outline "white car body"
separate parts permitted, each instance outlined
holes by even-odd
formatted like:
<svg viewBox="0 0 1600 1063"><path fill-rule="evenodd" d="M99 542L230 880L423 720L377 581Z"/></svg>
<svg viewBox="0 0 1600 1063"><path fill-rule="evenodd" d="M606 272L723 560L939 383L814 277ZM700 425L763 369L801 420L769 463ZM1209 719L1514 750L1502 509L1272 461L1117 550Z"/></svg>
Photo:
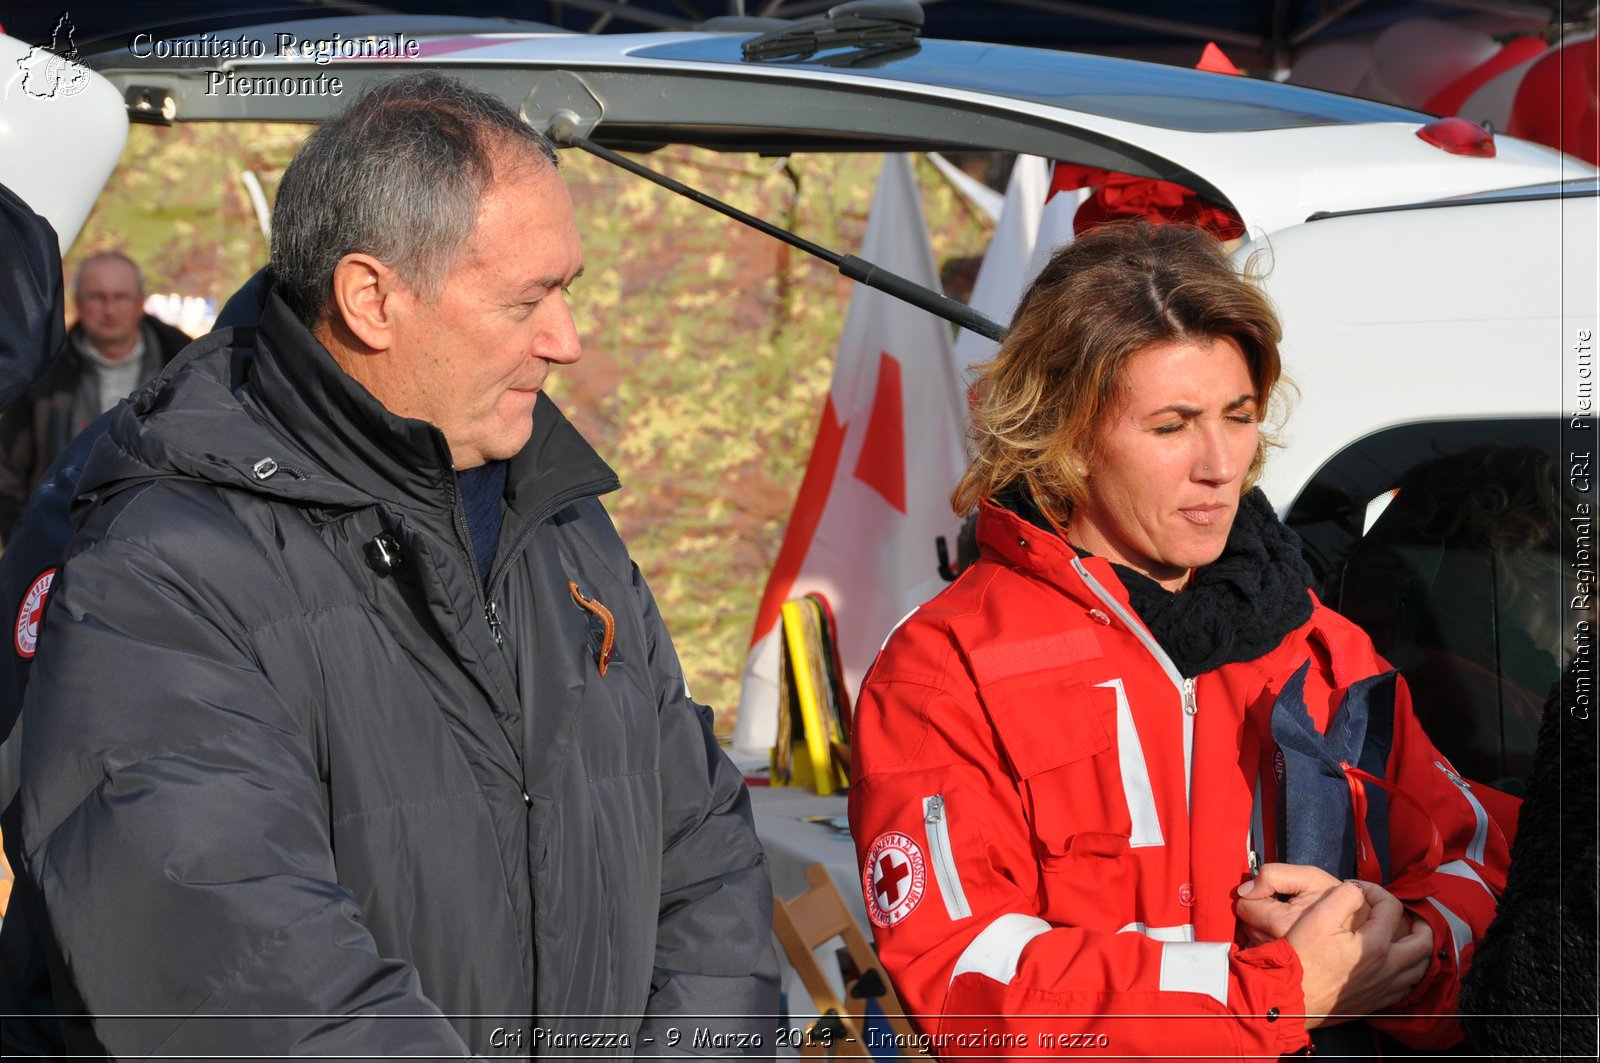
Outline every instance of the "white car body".
<svg viewBox="0 0 1600 1063"><path fill-rule="evenodd" d="M1320 466L1350 442L1386 428L1417 422L1592 416L1594 408L1580 403L1576 344L1596 333L1600 280L1597 276L1597 199L1593 182L1569 194L1520 199L1475 198L1469 205L1427 205L1317 220L1285 229L1269 237L1267 288L1284 319L1284 367L1299 391L1282 438L1283 448L1268 464L1263 486L1285 513Z"/></svg>

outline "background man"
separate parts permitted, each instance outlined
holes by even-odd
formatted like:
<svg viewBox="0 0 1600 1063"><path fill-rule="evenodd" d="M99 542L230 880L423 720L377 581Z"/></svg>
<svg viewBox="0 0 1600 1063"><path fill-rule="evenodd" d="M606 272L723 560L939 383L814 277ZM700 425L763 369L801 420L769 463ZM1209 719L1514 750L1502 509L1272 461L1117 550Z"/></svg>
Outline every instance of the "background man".
<svg viewBox="0 0 1600 1063"><path fill-rule="evenodd" d="M144 312L145 294L141 273L135 263L121 252L107 251L86 259L78 270L73 294L79 320L69 331L66 344L45 374L0 417L0 538L9 541L29 494L71 439L90 422L158 373L168 360L191 341L191 337Z"/></svg>
<svg viewBox="0 0 1600 1063"><path fill-rule="evenodd" d="M716 745L708 711L690 701L666 627L597 498L618 481L541 392L548 370L581 354L565 293L583 267L577 228L552 148L498 101L436 74L390 81L311 136L281 181L273 222L273 285L253 337L221 332L194 346L168 380L117 412L82 473L78 533L53 584L25 704L22 869L42 902L53 987L71 1050L126 1055L606 1055L728 1051L770 1026L776 1003L770 887L742 781Z"/></svg>

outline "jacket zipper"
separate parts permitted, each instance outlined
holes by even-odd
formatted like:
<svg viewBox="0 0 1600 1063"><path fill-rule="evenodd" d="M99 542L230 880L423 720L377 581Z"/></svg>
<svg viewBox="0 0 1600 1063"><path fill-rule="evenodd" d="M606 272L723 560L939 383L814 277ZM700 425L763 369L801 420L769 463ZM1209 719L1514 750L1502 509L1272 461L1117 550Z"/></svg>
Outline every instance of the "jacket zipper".
<svg viewBox="0 0 1600 1063"><path fill-rule="evenodd" d="M1481 865L1484 861L1489 822L1489 818L1483 806L1472 792L1469 784L1440 761L1434 761L1435 765L1461 792L1472 808L1476 823L1473 837L1465 854L1471 860Z"/></svg>
<svg viewBox="0 0 1600 1063"><path fill-rule="evenodd" d="M280 472L284 473L295 479L303 480L308 478L306 474L296 468L282 464L269 457L257 461L251 468L252 476L259 481L265 481Z"/></svg>
<svg viewBox="0 0 1600 1063"><path fill-rule="evenodd" d="M463 502L456 473L452 471L450 482L450 497L453 522L459 545L464 549L469 565L469 570L482 612L498 647L504 646L504 639L501 626L493 600L486 592L478 578L478 567L469 529L467 525Z"/></svg>
<svg viewBox="0 0 1600 1063"><path fill-rule="evenodd" d="M972 913L955 866L949 832L944 798L942 794L936 794L923 799L924 818L931 862L950 919L955 920L970 917Z"/></svg>
<svg viewBox="0 0 1600 1063"><path fill-rule="evenodd" d="M1183 677L1166 653L1140 623L1131 616L1118 601L1097 582L1082 564L1080 559L1074 557L1071 562L1073 569L1095 596L1112 611L1161 666L1180 697L1183 707L1183 730L1186 812L1189 808L1192 768L1192 753L1194 720L1198 710L1194 679Z"/></svg>
<svg viewBox="0 0 1600 1063"><path fill-rule="evenodd" d="M1265 849L1262 789L1259 773L1253 791L1251 821L1247 833L1247 864L1252 877L1258 876L1261 866L1261 857Z"/></svg>
<svg viewBox="0 0 1600 1063"><path fill-rule="evenodd" d="M535 529L554 512L578 499L598 494L601 489L618 483L614 478L606 478L577 486L556 496L545 504L524 527L507 551L498 557L485 588L477 579L473 580L483 614L498 647L504 646L503 624L499 616L495 595L512 558L519 553ZM471 573L475 576L478 568L457 480L452 472L450 484L453 521L458 541L468 559ZM448 449L444 454L449 464Z"/></svg>
<svg viewBox="0 0 1600 1063"><path fill-rule="evenodd" d="M488 600L491 605L512 559L516 557L534 532L549 516L575 501L588 497L596 496L605 488L618 486L618 481L612 477L580 485L559 494L542 506L524 526L507 550L497 558L488 583ZM500 623L496 617L495 624Z"/></svg>

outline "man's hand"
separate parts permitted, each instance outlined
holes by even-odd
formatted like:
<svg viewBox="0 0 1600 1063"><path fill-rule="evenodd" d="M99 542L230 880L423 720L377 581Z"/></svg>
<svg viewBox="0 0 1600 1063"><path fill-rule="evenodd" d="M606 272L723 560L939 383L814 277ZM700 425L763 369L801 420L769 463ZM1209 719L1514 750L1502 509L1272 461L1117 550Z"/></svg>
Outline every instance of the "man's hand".
<svg viewBox="0 0 1600 1063"><path fill-rule="evenodd" d="M1339 887L1342 882L1318 867L1283 863L1268 863L1262 867L1257 877L1238 887L1235 911L1251 946L1284 938L1304 913L1330 891ZM1364 903L1354 917L1353 929L1366 920L1368 912Z"/></svg>
<svg viewBox="0 0 1600 1063"><path fill-rule="evenodd" d="M1300 960L1308 1029L1337 1023L1378 1012L1404 997L1426 973L1433 948L1432 930L1424 920L1410 918L1397 899L1379 885L1349 879L1327 890L1299 914L1285 936Z"/></svg>

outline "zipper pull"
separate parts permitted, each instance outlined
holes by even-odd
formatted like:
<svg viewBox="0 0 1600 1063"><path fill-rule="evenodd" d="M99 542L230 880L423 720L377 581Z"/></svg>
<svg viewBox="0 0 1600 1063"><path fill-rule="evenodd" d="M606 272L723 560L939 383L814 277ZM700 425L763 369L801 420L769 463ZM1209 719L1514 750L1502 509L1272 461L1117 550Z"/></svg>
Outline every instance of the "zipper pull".
<svg viewBox="0 0 1600 1063"><path fill-rule="evenodd" d="M487 600L485 607L485 615L495 639L497 646L503 646L503 638L501 622L498 616L497 608L493 600Z"/></svg>
<svg viewBox="0 0 1600 1063"><path fill-rule="evenodd" d="M933 795L928 800L928 805L925 817L925 822L930 825L937 824L943 820L944 800L942 795Z"/></svg>
<svg viewBox="0 0 1600 1063"><path fill-rule="evenodd" d="M1259 855L1253 846L1247 846L1247 859L1250 875L1253 877L1258 877L1260 870L1260 859Z"/></svg>
<svg viewBox="0 0 1600 1063"><path fill-rule="evenodd" d="M1183 701L1185 714L1194 717L1197 713L1197 705L1195 693L1195 680L1191 678L1185 678L1183 686Z"/></svg>

